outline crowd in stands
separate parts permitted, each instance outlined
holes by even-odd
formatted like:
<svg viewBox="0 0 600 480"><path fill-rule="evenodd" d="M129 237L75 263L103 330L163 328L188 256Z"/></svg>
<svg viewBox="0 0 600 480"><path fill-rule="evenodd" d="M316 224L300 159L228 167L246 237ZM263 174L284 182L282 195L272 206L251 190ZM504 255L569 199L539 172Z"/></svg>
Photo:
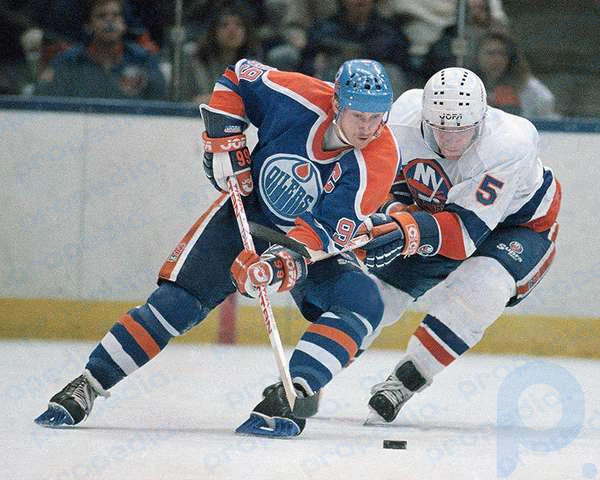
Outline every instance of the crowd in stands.
<svg viewBox="0 0 600 480"><path fill-rule="evenodd" d="M299 71L332 82L338 66L348 58L370 58L383 62L390 75L397 96L408 88L421 88L428 77L441 68L459 63L478 72L488 87L489 104L528 117L556 118L553 93L532 74L522 53L511 36L510 24L500 0L466 0L464 41L459 41L459 18L462 14L458 0L263 0L248 1L242 0L187 0L183 2L182 28L176 28L174 2L145 0L1 0L0 5L0 41L5 46L0 59L0 94L124 99L169 100L200 103L206 102L215 82L226 66L242 58L253 58L279 69Z"/></svg>

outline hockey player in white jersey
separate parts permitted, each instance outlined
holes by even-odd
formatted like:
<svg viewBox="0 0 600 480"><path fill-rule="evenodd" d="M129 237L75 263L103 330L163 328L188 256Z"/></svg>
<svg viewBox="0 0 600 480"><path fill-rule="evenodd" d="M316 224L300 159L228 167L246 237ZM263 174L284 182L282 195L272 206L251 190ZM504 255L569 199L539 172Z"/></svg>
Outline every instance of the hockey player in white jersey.
<svg viewBox="0 0 600 480"><path fill-rule="evenodd" d="M517 304L537 285L553 261L558 227L556 220L560 206L560 186L550 169L544 168L538 156L538 133L530 121L487 106L485 86L474 73L462 68L448 68L436 73L422 90L408 90L395 103L388 123L400 147L402 161L390 200L371 219L370 233L376 238L367 246L365 263L378 280L385 304L384 317L378 329L362 343L366 349L384 327L396 322L410 303L429 290L431 308L408 342L407 350L387 379L372 388L370 422L378 420L393 421L404 404L417 392L428 386L437 374L480 341L485 331L500 315L505 307Z"/></svg>

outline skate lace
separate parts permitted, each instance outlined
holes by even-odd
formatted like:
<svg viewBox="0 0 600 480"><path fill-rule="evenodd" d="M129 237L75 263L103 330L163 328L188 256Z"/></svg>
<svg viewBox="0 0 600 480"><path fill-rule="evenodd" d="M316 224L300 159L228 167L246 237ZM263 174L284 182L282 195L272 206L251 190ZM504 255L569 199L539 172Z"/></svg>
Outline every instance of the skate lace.
<svg viewBox="0 0 600 480"><path fill-rule="evenodd" d="M80 376L69 384L65 389L65 393L71 396L87 411L93 399L91 395L95 396L92 390L89 386L87 381L84 376Z"/></svg>
<svg viewBox="0 0 600 480"><path fill-rule="evenodd" d="M373 395L379 393L388 392L393 395L398 403L402 403L412 395L411 391L407 389L401 381L394 379L389 379L385 381L376 384L372 387L371 392Z"/></svg>

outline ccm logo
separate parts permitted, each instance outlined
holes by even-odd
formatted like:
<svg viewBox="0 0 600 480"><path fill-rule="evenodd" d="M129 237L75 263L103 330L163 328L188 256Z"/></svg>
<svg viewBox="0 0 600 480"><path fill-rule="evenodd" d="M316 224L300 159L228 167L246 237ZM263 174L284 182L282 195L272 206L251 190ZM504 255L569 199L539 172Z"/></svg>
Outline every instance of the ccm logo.
<svg viewBox="0 0 600 480"><path fill-rule="evenodd" d="M446 113L439 115L440 120L461 120L463 116L461 113Z"/></svg>
<svg viewBox="0 0 600 480"><path fill-rule="evenodd" d="M256 286L260 285L264 285L270 282L272 278L272 271L270 265L264 261L260 261L250 267L248 271L248 275L252 284Z"/></svg>

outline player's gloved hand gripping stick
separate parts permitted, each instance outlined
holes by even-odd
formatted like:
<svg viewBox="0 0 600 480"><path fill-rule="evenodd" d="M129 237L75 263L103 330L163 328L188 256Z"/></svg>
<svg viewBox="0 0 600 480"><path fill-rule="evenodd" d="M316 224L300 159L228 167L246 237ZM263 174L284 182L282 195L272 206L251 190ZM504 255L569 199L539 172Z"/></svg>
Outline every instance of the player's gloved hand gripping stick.
<svg viewBox="0 0 600 480"><path fill-rule="evenodd" d="M301 255L311 263L317 262L331 257L347 251L351 251L363 247L372 240L370 233L361 233L353 238L341 249L334 252L317 251L308 249L305 245L275 230L253 222L249 222L250 233L254 236L273 244L277 244L287 248Z"/></svg>
<svg viewBox="0 0 600 480"><path fill-rule="evenodd" d="M298 398L287 365L287 360L284 353L280 337L266 288L266 286L259 286L258 289L262 315L269 337L274 354L277 367L290 407L293 411ZM255 248L250 229L242 201L240 189L238 183L234 177L228 177L227 181L231 200L238 225L244 249L255 252Z"/></svg>
<svg viewBox="0 0 600 480"><path fill-rule="evenodd" d="M203 165L207 177L218 190L228 190L238 225L244 249L243 253L256 254L254 243L251 235L241 196L247 196L252 192L253 186L250 168L251 158L246 143L246 138L243 132L248 126L247 122L243 118L230 115L206 105L200 105L200 111L207 131L203 134L204 152L204 160ZM291 409L295 412L294 407L300 404L288 368L280 337L267 293L267 286L253 286L253 291L258 293L263 318L274 354L278 371ZM237 132L237 136L230 133Z"/></svg>

